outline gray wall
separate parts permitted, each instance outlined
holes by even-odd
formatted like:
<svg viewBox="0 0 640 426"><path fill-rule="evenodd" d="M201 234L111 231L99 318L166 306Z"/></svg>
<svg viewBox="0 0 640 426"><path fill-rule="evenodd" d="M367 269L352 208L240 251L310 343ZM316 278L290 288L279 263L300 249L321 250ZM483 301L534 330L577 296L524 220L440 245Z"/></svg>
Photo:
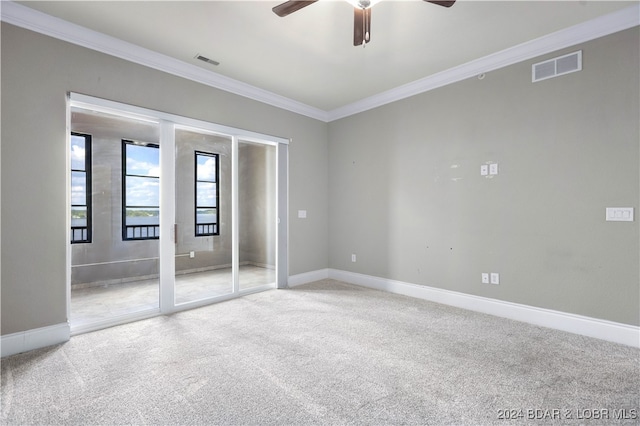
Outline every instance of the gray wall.
<svg viewBox="0 0 640 426"><path fill-rule="evenodd" d="M2 23L2 213L2 335L66 322L66 164L65 93L72 91L227 125L290 138L290 275L331 267L636 325L639 321L639 223L605 223L604 208L610 206L638 206L639 188L638 28L578 46L584 50L584 71L535 84L530 83L530 61L487 74L484 80L472 79L331 123L330 125ZM492 180L479 177L479 166L489 160L500 163L500 174ZM480 272L500 272L500 286L480 285ZM296 219L298 209L308 210L308 219ZM351 252L358 254L358 263L350 263Z"/></svg>
<svg viewBox="0 0 640 426"><path fill-rule="evenodd" d="M639 34L636 28L489 73L483 81L475 78L330 123L330 267L334 268L630 324L640 324L638 199L639 195ZM532 84L531 65L536 62L583 48L583 71ZM635 222L605 222L605 207L636 207ZM499 163L499 175L490 180L480 176L480 165L490 161ZM500 285L481 284L481 272L500 272ZM351 263L351 253L357 254L357 263Z"/></svg>
<svg viewBox="0 0 640 426"><path fill-rule="evenodd" d="M311 212L307 220L290 222L290 275L328 268L328 169L327 124L321 122L61 41L3 23L1 37L2 191L2 272L1 335L62 323L66 321L66 176L66 93L71 91L249 130L294 139L290 147L290 176L289 201L291 213L303 207Z"/></svg>

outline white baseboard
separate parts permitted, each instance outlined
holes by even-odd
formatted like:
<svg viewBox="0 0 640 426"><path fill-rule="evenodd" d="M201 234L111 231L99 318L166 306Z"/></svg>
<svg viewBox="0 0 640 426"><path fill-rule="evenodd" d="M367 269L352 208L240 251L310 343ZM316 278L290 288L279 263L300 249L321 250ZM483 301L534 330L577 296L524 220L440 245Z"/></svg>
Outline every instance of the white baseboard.
<svg viewBox="0 0 640 426"><path fill-rule="evenodd" d="M289 288L329 278L329 269L322 269L320 270L312 271L295 275L289 276L288 279L288 284Z"/></svg>
<svg viewBox="0 0 640 426"><path fill-rule="evenodd" d="M288 286L293 287L329 278L370 288L408 296L523 322L640 348L640 327L552 310L508 302L441 289L334 269L321 269L291 276L288 279ZM59 324L2 336L0 342L1 357L8 356L65 342L70 339L70 327L68 323Z"/></svg>
<svg viewBox="0 0 640 426"><path fill-rule="evenodd" d="M70 327L68 323L62 323L60 324L14 333L2 336L0 341L1 357L8 356L61 343L68 341L70 338Z"/></svg>
<svg viewBox="0 0 640 426"><path fill-rule="evenodd" d="M386 291L492 315L577 334L640 348L640 327L568 313L503 301L441 289L339 270L329 269L329 278L374 289Z"/></svg>

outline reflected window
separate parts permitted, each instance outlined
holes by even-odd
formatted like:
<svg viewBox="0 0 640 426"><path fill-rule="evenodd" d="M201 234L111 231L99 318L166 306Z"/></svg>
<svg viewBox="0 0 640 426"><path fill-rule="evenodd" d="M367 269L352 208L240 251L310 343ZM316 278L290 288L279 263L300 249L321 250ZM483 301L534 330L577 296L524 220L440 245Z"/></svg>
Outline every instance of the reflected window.
<svg viewBox="0 0 640 426"><path fill-rule="evenodd" d="M70 156L71 170L71 243L91 243L91 149L91 135L72 132L71 135Z"/></svg>
<svg viewBox="0 0 640 426"><path fill-rule="evenodd" d="M150 143L122 140L123 174L123 213L122 217L123 240L142 240L159 238L159 200L160 196L159 179L159 145Z"/></svg>
<svg viewBox="0 0 640 426"><path fill-rule="evenodd" d="M196 151L195 154L195 236L204 236L219 235L219 218L218 214L219 194L219 158L218 154Z"/></svg>

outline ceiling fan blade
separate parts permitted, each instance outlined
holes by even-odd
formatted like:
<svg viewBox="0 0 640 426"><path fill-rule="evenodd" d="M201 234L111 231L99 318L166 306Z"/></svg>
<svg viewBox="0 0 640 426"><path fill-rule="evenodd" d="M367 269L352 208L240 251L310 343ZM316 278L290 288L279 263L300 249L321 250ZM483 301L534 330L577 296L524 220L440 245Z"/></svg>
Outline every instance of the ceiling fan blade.
<svg viewBox="0 0 640 426"><path fill-rule="evenodd" d="M447 8L452 6L455 2L456 0L432 0L423 0L430 3L436 4L440 6L447 7Z"/></svg>
<svg viewBox="0 0 640 426"><path fill-rule="evenodd" d="M354 46L364 45L370 41L371 33L371 8L364 9L356 7L354 9Z"/></svg>
<svg viewBox="0 0 640 426"><path fill-rule="evenodd" d="M319 0L314 0L300 1L290 0L276 6L272 8L273 12L280 17L284 17L314 3Z"/></svg>

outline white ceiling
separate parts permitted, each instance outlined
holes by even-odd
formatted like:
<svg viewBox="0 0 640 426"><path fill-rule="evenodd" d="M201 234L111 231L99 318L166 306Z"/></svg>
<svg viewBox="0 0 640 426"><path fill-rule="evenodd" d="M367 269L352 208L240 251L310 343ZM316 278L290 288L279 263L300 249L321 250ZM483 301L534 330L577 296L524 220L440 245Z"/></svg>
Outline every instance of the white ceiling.
<svg viewBox="0 0 640 426"><path fill-rule="evenodd" d="M372 8L371 41L365 48L353 46L353 6L342 0L322 0L283 18L276 16L270 9L280 1L237 1L19 1L25 6L203 68L324 111L330 111L397 87L467 63L514 46L630 6L639 2L587 1L500 1L460 0L449 9L418 0L384 0ZM218 67L194 59L196 53L221 62Z"/></svg>

